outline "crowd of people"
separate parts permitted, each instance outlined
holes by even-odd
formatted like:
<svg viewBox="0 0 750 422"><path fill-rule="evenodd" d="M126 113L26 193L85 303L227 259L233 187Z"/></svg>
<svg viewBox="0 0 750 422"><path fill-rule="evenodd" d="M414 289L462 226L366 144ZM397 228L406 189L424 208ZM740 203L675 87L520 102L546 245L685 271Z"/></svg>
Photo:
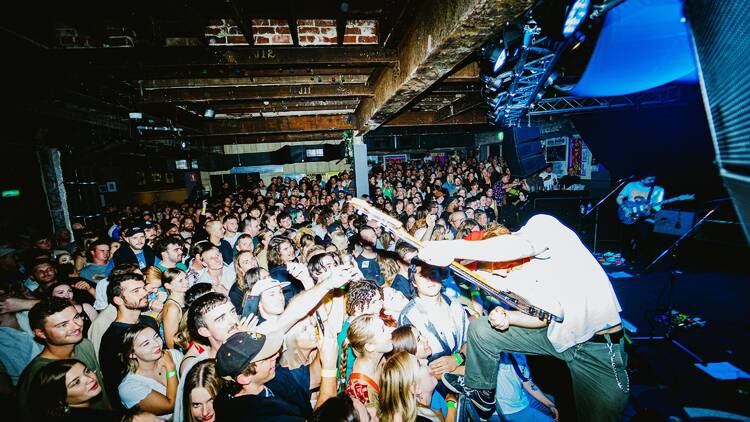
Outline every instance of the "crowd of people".
<svg viewBox="0 0 750 422"><path fill-rule="evenodd" d="M261 180L216 190L211 197L181 203L110 207L103 225L74 223L72 236L68 230L9 240L0 248L0 394L16 403L19 421L244 421L265 420L376 421L453 421L456 415L457 396L438 382L445 374L464 374L470 321L492 311L500 303L442 268L415 259L417 250L353 209L348 200L357 196L351 174L344 172L325 181L319 176L294 179L274 177L267 186ZM406 231L419 240L480 239L506 235L523 220L531 181L514 178L501 159L477 160L451 156L446 162L412 161L373 167L367 199L376 207L401 221ZM498 363L495 413L504 420L557 420L556 404L534 384L524 355L504 353Z"/></svg>

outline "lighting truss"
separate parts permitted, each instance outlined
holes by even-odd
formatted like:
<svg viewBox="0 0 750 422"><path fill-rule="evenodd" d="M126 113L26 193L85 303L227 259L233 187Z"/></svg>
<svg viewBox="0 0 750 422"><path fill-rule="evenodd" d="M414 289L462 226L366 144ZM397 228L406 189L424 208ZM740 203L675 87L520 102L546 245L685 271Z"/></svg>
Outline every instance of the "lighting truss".
<svg viewBox="0 0 750 422"><path fill-rule="evenodd" d="M542 90L561 54L568 42L554 42L546 37L539 37L541 31L534 21L530 20L524 27L524 34L525 42L517 62L511 71L499 76L510 80L507 90L501 94L494 113L491 117L498 126L518 126L526 112Z"/></svg>
<svg viewBox="0 0 750 422"><path fill-rule="evenodd" d="M612 109L641 107L681 103L687 102L695 99L695 90L681 85L671 85L643 92L620 96L583 98L577 97L568 97L546 98L535 102L533 106L528 112L529 117L541 116L557 114L569 114Z"/></svg>

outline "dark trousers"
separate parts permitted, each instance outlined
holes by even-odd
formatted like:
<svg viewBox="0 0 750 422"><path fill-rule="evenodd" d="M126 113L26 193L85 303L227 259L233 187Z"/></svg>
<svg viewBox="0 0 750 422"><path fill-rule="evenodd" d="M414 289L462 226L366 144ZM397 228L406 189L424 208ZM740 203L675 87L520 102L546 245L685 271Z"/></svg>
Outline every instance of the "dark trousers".
<svg viewBox="0 0 750 422"><path fill-rule="evenodd" d="M552 356L565 361L570 370L576 403L577 421L621 421L628 400L629 388L629 379L626 370L628 357L624 349L624 339L616 344L588 342L576 345L562 352L557 352L546 336L546 328L531 329L512 326L506 331L499 331L490 326L487 317L481 317L471 322L468 331L467 353L465 375L465 383L469 388L484 389L495 389L500 353L505 352Z"/></svg>
<svg viewBox="0 0 750 422"><path fill-rule="evenodd" d="M652 235L654 227L654 223L642 220L640 220L631 225L623 225L623 254L629 261L638 261L645 264L649 259L653 257Z"/></svg>

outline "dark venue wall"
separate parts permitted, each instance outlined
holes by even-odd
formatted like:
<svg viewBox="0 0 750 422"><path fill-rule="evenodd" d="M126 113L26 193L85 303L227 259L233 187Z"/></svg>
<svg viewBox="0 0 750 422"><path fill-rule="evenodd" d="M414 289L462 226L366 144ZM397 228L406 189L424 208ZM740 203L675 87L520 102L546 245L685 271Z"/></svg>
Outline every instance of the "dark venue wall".
<svg viewBox="0 0 750 422"><path fill-rule="evenodd" d="M609 169L614 180L632 175L641 176L654 174L658 179L658 183L666 188L668 196L685 193L694 193L701 198L713 198L725 195L714 160L715 155L703 105L699 100L692 103L677 106L644 108L573 115L572 120L595 157Z"/></svg>

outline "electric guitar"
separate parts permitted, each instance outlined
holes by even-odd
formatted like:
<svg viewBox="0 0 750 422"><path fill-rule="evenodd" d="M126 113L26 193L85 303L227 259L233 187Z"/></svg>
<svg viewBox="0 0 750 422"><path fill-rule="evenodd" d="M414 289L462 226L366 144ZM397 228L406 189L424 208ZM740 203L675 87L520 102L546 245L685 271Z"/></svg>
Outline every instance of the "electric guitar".
<svg viewBox="0 0 750 422"><path fill-rule="evenodd" d="M627 225L631 225L638 221L639 219L650 216L653 212L653 208L658 206L680 201L691 200L695 198L695 195L691 194L685 194L687 195L682 195L655 203L651 203L641 196L637 196L634 200L625 200L619 205L618 212L618 217L623 224Z"/></svg>
<svg viewBox="0 0 750 422"><path fill-rule="evenodd" d="M526 314L548 322L553 321L560 323L564 321L561 313L555 314L545 309L534 305L524 297L509 290L496 288L486 280L483 276L455 261L449 266L456 275L506 304ZM360 198L352 198L349 202L356 212L366 216L370 219L375 221L386 231L420 251L423 246L421 242L406 231L401 222L377 209ZM529 292L534 291L532 286Z"/></svg>

